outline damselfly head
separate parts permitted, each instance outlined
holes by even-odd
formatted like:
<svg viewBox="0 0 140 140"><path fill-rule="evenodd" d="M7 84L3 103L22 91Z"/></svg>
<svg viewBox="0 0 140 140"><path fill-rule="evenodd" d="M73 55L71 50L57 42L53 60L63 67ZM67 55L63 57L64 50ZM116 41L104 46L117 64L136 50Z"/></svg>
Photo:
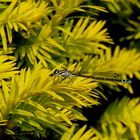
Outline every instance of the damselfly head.
<svg viewBox="0 0 140 140"><path fill-rule="evenodd" d="M59 70L56 69L54 72L54 74L59 74Z"/></svg>
<svg viewBox="0 0 140 140"><path fill-rule="evenodd" d="M55 74L59 74L59 70L56 69L53 73L48 76L54 76Z"/></svg>

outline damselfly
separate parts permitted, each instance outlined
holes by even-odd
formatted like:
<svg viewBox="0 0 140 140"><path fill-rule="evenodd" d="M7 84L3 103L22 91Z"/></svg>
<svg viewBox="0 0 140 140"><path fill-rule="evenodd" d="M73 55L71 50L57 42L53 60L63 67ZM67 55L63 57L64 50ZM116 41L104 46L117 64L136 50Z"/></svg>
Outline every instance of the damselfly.
<svg viewBox="0 0 140 140"><path fill-rule="evenodd" d="M114 77L116 78L108 78L104 77L92 76L85 75L71 72L72 71L64 70L58 70L56 69L53 74L49 75L52 76L59 76L60 78L60 76L65 78L77 76L88 78L92 78L93 80L100 81L110 81L115 82L128 83L132 83L132 81L128 79L124 80L126 79L121 79Z"/></svg>

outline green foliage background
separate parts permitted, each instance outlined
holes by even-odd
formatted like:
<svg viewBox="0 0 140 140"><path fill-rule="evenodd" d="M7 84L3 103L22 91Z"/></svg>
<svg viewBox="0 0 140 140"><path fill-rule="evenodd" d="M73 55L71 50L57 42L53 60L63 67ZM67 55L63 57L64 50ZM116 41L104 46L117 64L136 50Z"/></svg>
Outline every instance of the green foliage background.
<svg viewBox="0 0 140 140"><path fill-rule="evenodd" d="M125 0L125 4L123 0L103 0L98 2L81 0L0 0L0 79L0 139L18 139L22 140L29 139L46 139L51 136L54 139L69 140L116 140L131 139L140 140L140 121L139 117L140 113L140 102L139 97L135 98L128 98L129 94L134 94L132 85L130 84L102 81L79 77L73 78L68 78L64 80L60 77L50 76L56 69L67 69L71 71L106 77L112 77L114 73L118 73L121 79L140 79L140 60L139 43L140 33L139 14L135 19L131 18L134 13L134 8L140 10L140 2L137 0ZM82 108L94 107L102 105L101 98L108 100L104 91L104 85L111 89L109 93L120 92L122 88L128 90L128 95L121 99L111 103L104 111L104 112L98 120L96 125L90 128L85 126L79 128L77 120L87 121L87 118L83 115ZM121 32L117 32L120 36L117 44L110 35L106 26L108 21L110 26L115 24L123 27L126 34L122 36ZM113 15L109 17L111 19L101 19L100 14ZM124 42L127 42L127 46L123 47ZM114 14L116 18L113 19Z"/></svg>

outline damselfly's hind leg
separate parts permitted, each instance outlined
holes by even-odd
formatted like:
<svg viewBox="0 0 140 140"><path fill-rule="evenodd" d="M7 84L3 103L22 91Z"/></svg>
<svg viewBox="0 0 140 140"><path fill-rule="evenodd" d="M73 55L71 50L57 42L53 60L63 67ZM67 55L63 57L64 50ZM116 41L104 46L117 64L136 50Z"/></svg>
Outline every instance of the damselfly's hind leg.
<svg viewBox="0 0 140 140"><path fill-rule="evenodd" d="M62 81L66 81L68 79L71 81L69 82L68 80L68 83L73 83L73 81L71 77L65 77L61 79L61 83Z"/></svg>

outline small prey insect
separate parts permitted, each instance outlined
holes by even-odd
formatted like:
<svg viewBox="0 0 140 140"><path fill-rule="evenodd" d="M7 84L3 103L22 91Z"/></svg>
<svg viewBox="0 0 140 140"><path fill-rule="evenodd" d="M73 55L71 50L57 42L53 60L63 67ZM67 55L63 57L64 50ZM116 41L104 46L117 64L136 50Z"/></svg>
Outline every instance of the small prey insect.
<svg viewBox="0 0 140 140"><path fill-rule="evenodd" d="M128 83L132 83L132 81L128 79L124 79L112 78L100 77L96 76L92 76L84 75L76 73L72 73L71 71L65 70L60 70L56 69L53 74L50 74L50 76L56 76L60 77L60 76L65 78L63 79L67 78L74 77L80 76L78 77L92 78L93 80L100 81L109 81L113 82Z"/></svg>

